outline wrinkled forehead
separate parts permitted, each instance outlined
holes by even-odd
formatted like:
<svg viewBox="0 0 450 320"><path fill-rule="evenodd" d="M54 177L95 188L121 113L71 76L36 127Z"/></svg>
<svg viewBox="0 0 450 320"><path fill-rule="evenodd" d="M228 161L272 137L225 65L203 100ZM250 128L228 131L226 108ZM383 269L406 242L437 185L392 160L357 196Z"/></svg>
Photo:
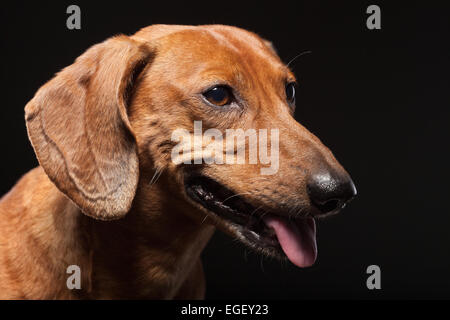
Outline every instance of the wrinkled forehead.
<svg viewBox="0 0 450 320"><path fill-rule="evenodd" d="M189 27L185 29L178 29L160 37L156 40L157 51L155 62L164 67L171 66L170 71L180 77L184 75L194 79L201 79L206 82L237 84L241 85L245 84L250 85L259 79L279 81L284 79L293 81L293 75L281 61L274 51L263 39L252 33L238 28L221 26L208 26L206 27Z"/></svg>

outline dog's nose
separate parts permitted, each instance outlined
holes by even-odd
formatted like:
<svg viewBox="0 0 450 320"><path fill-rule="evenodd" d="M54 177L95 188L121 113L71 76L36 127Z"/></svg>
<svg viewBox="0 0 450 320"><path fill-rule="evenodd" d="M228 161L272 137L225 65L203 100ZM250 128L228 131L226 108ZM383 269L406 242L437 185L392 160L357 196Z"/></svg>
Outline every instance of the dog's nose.
<svg viewBox="0 0 450 320"><path fill-rule="evenodd" d="M320 211L320 215L336 213L346 205L351 200L355 197L357 193L353 181L347 173L338 173L327 171L322 171L311 175L307 185L310 199L313 205Z"/></svg>

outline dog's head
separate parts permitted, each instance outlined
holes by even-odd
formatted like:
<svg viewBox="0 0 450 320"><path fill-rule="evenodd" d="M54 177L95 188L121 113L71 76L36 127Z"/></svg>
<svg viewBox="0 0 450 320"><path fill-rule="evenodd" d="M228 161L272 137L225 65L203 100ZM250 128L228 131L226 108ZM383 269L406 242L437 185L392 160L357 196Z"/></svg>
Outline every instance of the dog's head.
<svg viewBox="0 0 450 320"><path fill-rule="evenodd" d="M41 165L54 183L88 215L101 219L119 219L130 210L139 180L149 172L155 177L163 172L172 182L163 189L174 196L181 197L191 209L185 213L201 220L207 215L214 224L252 247L274 256L287 257L298 266L310 266L316 258L315 218L338 212L357 193L349 176L326 147L306 129L294 120L296 78L287 66L282 63L270 43L245 30L226 26L210 26L192 27L159 25L145 28L131 37L119 36L94 46L40 89L26 107L26 118L29 135Z"/></svg>

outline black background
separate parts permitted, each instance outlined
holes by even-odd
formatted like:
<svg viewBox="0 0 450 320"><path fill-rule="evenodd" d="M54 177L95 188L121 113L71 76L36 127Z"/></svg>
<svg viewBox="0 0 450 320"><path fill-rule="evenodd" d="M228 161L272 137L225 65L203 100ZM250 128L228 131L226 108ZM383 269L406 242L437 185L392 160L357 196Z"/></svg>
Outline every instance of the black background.
<svg viewBox="0 0 450 320"><path fill-rule="evenodd" d="M286 63L303 51L313 51L298 58L292 65L301 85L297 95L296 118L314 133L331 149L354 179L359 195L341 214L319 223L318 234L319 256L315 266L302 270L287 263L269 260L250 252L234 240L217 232L203 254L207 283L207 298L278 298L282 299L315 298L450 298L450 215L447 198L449 189L448 167L449 78L448 65L449 11L420 2L391 3L378 1L272 1L238 2L222 1L198 2L148 1L136 2L128 0L114 2L19 2L1 5L1 61L2 67L0 141L0 194L6 193L20 176L38 164L26 134L23 108L40 86L92 45L118 33L132 34L142 27L156 23L175 24L204 24L217 23L234 25L254 31L273 42ZM366 288L366 267L372 264L380 265L382 274L382 289L371 291ZM71 3L81 6L82 30L67 30L66 25L66 9ZM366 7L377 3L381 8L382 29L371 31L366 28Z"/></svg>

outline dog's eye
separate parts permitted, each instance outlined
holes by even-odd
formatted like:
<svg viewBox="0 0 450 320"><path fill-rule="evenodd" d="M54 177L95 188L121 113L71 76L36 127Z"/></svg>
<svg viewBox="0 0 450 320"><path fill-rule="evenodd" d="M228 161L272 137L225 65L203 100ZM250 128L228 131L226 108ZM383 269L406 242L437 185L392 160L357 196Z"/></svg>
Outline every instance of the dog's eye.
<svg viewBox="0 0 450 320"><path fill-rule="evenodd" d="M295 103L295 88L296 84L293 82L287 84L285 89L286 91L286 98L288 102L288 103L292 104Z"/></svg>
<svg viewBox="0 0 450 320"><path fill-rule="evenodd" d="M231 103L232 99L232 95L230 90L228 87L224 86L216 86L203 93L203 96L211 103L218 106L223 106Z"/></svg>

